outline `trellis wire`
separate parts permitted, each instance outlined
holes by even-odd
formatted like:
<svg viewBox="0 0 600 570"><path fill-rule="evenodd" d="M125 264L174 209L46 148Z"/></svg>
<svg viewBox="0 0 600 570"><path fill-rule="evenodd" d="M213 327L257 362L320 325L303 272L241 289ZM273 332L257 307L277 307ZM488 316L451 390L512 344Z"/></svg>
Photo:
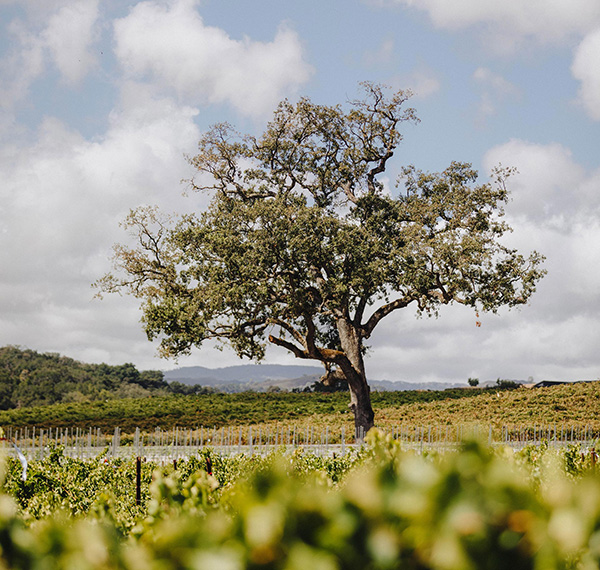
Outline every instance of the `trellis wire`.
<svg viewBox="0 0 600 570"><path fill-rule="evenodd" d="M176 427L169 429L156 428L145 433L137 427L132 434L124 434L119 427L114 428L112 435L104 434L100 428L89 427L35 428L5 428L5 434L9 442L14 442L30 460L46 458L53 448L62 446L65 456L82 459L94 459L104 452L106 458L138 456L157 461L170 461L195 455L203 449L210 448L220 454L229 455L242 453L263 455L279 449L293 450L299 448L318 455L342 454L361 446L364 440L364 431L347 434L344 426L336 430L328 426L276 424L230 427ZM528 445L566 446L571 444L594 448L600 438L600 429L585 424L519 425L503 425L499 427L476 424L454 425L400 425L381 429L385 434L402 443L404 447L423 451L427 449L449 450L469 438L477 438L491 445L503 445L518 449Z"/></svg>

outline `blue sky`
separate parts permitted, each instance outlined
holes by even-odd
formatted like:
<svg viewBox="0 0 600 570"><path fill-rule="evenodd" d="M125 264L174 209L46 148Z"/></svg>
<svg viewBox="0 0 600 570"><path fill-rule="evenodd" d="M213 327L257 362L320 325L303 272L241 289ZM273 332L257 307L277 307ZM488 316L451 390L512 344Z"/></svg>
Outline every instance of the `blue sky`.
<svg viewBox="0 0 600 570"><path fill-rule="evenodd" d="M366 368L372 379L466 381L467 377L526 379L594 379L599 377L600 299L600 4L597 0L387 0L323 1L158 0L141 2L118 0L0 0L0 345L12 344L66 355L90 362L134 363L141 368L173 368L175 363L159 359L141 329L137 301L117 295L95 300L90 284L110 269L111 244L127 239L119 224L131 207L153 203L168 211L181 212L205 208L206 196L183 196L180 181L193 175L183 156L193 154L202 132L212 123L227 120L244 132L260 133L279 99L307 96L322 104L344 103L356 96L358 81L369 80L411 90L421 124L405 126L404 140L389 174L391 186L402 164L439 172L453 160L473 162L484 181L494 164L517 166L520 174L511 180L507 218L515 230L507 241L525 252L535 249L546 255L548 273L528 307L481 317L482 327L476 327L474 314L460 307L445 307L439 319L417 319L410 308L388 318L375 333ZM223 366L240 363L232 353L209 346L179 361L178 365ZM277 348L268 352L269 363L295 363L294 359Z"/></svg>

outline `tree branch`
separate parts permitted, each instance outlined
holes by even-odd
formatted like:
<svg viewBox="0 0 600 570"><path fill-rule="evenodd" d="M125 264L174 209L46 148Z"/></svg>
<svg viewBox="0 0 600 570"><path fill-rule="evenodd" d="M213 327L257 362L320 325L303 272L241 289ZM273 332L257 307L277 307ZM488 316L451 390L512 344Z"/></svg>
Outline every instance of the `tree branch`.
<svg viewBox="0 0 600 570"><path fill-rule="evenodd" d="M281 338L269 335L268 339L271 343L281 347L285 348L294 354L297 358L306 359L314 359L314 357L309 354L308 351L305 351L298 347L294 344Z"/></svg>
<svg viewBox="0 0 600 570"><path fill-rule="evenodd" d="M304 337L289 323L285 321L278 319L270 319L269 323L280 327L289 333L298 342L306 347L306 342Z"/></svg>
<svg viewBox="0 0 600 570"><path fill-rule="evenodd" d="M345 182L347 183L341 184L341 187L344 192L346 196L352 203L357 204L358 200L356 196L352 190L349 182Z"/></svg>
<svg viewBox="0 0 600 570"><path fill-rule="evenodd" d="M416 298L412 296L408 296L408 297L397 299L377 309L369 319L366 324L360 328L363 338L369 338L376 325L384 318L395 310L406 307L412 302L416 300Z"/></svg>

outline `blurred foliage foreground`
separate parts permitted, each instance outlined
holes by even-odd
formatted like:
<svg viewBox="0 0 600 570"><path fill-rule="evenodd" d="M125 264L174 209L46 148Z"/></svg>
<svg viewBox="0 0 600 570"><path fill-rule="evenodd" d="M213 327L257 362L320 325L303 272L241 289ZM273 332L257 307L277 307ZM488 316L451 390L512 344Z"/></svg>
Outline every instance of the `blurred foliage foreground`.
<svg viewBox="0 0 600 570"><path fill-rule="evenodd" d="M355 455L334 458L318 457L298 451L291 454L274 453L267 457L249 456L220 457L210 451L175 466L140 465L141 494L136 497L136 464L119 460L83 462L64 457L58 447L49 458L31 464L26 480L22 481L20 464L8 458L0 503L0 568L56 569L199 569L222 570L247 569L333 570L338 569L527 569L598 568L600 560L600 483L595 454L575 447L559 450L542 445L517 452L507 449L492 449L471 441L458 452L424 455L402 450L397 443L377 432L370 432L368 445Z"/></svg>

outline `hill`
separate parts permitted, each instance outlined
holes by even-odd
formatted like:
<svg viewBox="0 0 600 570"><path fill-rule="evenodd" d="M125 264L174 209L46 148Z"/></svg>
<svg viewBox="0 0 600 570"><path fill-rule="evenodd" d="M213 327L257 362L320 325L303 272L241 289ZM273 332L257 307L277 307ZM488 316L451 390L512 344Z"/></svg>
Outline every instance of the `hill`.
<svg viewBox="0 0 600 570"><path fill-rule="evenodd" d="M322 367L295 365L263 365L249 364L213 369L202 367L185 367L165 372L154 370L139 371L131 362L120 365L89 364L55 353L40 353L30 349L13 346L0 347L0 410L72 402L90 402L111 399L163 396L171 394L193 394L215 391L232 393L250 391L302 390L318 381L323 372ZM443 389L450 386L446 384L418 384L371 381L373 390Z"/></svg>
<svg viewBox="0 0 600 570"><path fill-rule="evenodd" d="M319 366L249 364L212 369L199 366L179 368L164 372L164 377L167 382L178 382L189 386L200 385L213 388L230 393L248 391L266 391L274 387L278 387L284 390L301 389L311 385L319 380L323 373L323 368ZM373 391L438 390L459 387L459 384L437 382L417 383L383 380L368 380Z"/></svg>
<svg viewBox="0 0 600 570"><path fill-rule="evenodd" d="M235 394L214 393L189 396L176 396L62 404L0 412L0 425L6 427L100 427L104 432L119 427L130 434L137 427L149 432L156 428L169 429L174 427L193 428L201 426L215 428L257 425L326 426L338 431L342 425L352 430L352 419L348 409L348 395L344 393L252 393ZM376 414L376 425L385 428L404 426L453 426L469 424L492 425L496 431L505 426L531 428L535 425L558 426L589 426L596 433L600 433L600 418L596 412L600 403L600 381L543 388L489 389L453 389L438 391L377 392L373 394L373 404Z"/></svg>
<svg viewBox="0 0 600 570"><path fill-rule="evenodd" d="M164 380L162 371L140 371L131 363L114 366L103 364L86 364L56 353L39 353L33 350L12 346L0 347L0 409L46 405L58 402L76 402L102 400L113 398L138 397L169 393L172 387Z"/></svg>
<svg viewBox="0 0 600 570"><path fill-rule="evenodd" d="M265 365L247 364L213 369L199 366L178 368L164 373L164 377L167 382L179 382L188 386L200 385L217 389L224 392L265 391L275 387L286 390L301 389L317 381L323 373L323 367L294 365Z"/></svg>

